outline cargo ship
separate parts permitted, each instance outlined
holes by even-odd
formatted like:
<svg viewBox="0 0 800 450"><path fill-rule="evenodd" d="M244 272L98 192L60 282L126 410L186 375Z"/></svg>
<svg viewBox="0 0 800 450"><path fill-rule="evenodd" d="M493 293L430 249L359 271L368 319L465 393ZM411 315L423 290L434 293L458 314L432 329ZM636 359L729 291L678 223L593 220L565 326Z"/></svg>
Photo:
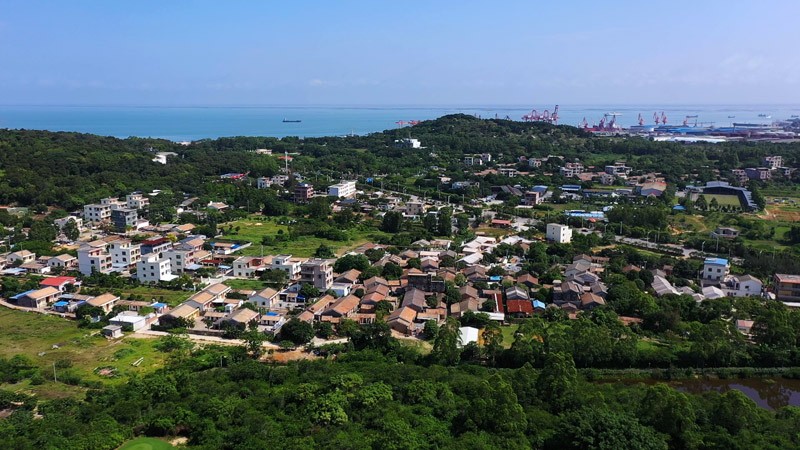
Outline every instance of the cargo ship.
<svg viewBox="0 0 800 450"><path fill-rule="evenodd" d="M282 121L284 123L301 123L301 120L292 120L284 118Z"/></svg>

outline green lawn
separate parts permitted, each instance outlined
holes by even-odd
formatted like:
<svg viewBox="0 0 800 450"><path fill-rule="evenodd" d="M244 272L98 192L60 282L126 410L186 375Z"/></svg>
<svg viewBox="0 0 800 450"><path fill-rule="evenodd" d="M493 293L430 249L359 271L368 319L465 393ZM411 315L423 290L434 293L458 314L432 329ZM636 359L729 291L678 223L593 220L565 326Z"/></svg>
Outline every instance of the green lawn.
<svg viewBox="0 0 800 450"><path fill-rule="evenodd" d="M193 293L188 291L181 291L162 289L156 287L146 286L136 286L138 287L123 289L121 298L126 299L133 295L141 297L143 301L151 301L154 299L159 302L163 302L168 304L171 306L175 306L186 300Z"/></svg>
<svg viewBox="0 0 800 450"><path fill-rule="evenodd" d="M146 437L140 437L129 441L122 445L118 450L167 450L175 448L169 443L159 439Z"/></svg>
<svg viewBox="0 0 800 450"><path fill-rule="evenodd" d="M53 365L56 361L67 361L71 367L57 369L56 373L65 376L73 374L87 381L99 381L110 384L125 382L132 375L146 373L163 365L165 355L153 348L154 339L136 339L128 338L109 340L99 334L99 330L80 329L75 321L28 312L0 308L0 356L7 358L17 354L25 355L42 368L47 378L52 377ZM52 388L53 396L62 396L63 391L76 391L72 388L48 382L39 386L31 386L26 382L11 387L15 390L25 389L40 392L46 396ZM106 376L96 373L96 368L111 367L116 371L116 376ZM136 368L130 364L141 358L145 358Z"/></svg>
<svg viewBox="0 0 800 450"><path fill-rule="evenodd" d="M233 279L227 279L222 283L233 288L231 289L242 290L259 290L265 288L265 282L257 280Z"/></svg>
<svg viewBox="0 0 800 450"><path fill-rule="evenodd" d="M312 236L302 236L290 242L277 242L273 245L261 245L262 237L267 235L276 236L281 229L284 233L288 232L287 226L277 224L272 217L252 216L247 218L219 225L221 229L226 229L230 226L239 227L238 231L223 236L227 240L239 240L253 242L251 246L236 253L237 256L254 256L284 254L289 254L299 257L312 257L317 249L322 243L328 246L338 254L342 254L363 244L374 240L387 234L377 230L348 230L351 240L345 241L333 241Z"/></svg>
<svg viewBox="0 0 800 450"><path fill-rule="evenodd" d="M731 206L740 207L741 203L737 195L723 195L707 194L703 194L707 202L710 206L712 199L716 199L720 207L727 205Z"/></svg>
<svg viewBox="0 0 800 450"><path fill-rule="evenodd" d="M503 338L503 348L510 348L515 338L514 334L515 334L518 328L518 325L515 324L507 326L501 326L501 330Z"/></svg>

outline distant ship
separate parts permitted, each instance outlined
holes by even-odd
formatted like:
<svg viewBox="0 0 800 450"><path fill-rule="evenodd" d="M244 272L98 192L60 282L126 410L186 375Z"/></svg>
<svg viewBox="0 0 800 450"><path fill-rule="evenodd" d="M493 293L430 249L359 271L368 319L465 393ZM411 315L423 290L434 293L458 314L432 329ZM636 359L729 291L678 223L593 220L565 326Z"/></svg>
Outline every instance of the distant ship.
<svg viewBox="0 0 800 450"><path fill-rule="evenodd" d="M758 114L759 119L760 118L764 118L769 119L771 118L771 115L763 114Z"/></svg>
<svg viewBox="0 0 800 450"><path fill-rule="evenodd" d="M698 115L687 115L686 117L687 119L690 118L698 118Z"/></svg>
<svg viewBox="0 0 800 450"><path fill-rule="evenodd" d="M284 118L282 122L285 123L301 123L301 120L292 120Z"/></svg>
<svg viewBox="0 0 800 450"><path fill-rule="evenodd" d="M796 115L791 115L791 118L799 118L800 116Z"/></svg>
<svg viewBox="0 0 800 450"><path fill-rule="evenodd" d="M730 119L737 117L735 115L731 116L730 114L728 117Z"/></svg>

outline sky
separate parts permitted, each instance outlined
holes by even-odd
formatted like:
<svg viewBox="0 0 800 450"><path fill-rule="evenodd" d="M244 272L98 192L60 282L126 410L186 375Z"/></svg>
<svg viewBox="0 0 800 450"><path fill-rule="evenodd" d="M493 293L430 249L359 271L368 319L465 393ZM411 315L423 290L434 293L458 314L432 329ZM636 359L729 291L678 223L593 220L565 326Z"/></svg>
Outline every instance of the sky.
<svg viewBox="0 0 800 450"><path fill-rule="evenodd" d="M546 105L555 104L800 104L800 54L797 50L800 1L789 0L538 1L407 0L403 1L298 0L250 1L73 1L0 0L0 105L224 106L243 105Z"/></svg>

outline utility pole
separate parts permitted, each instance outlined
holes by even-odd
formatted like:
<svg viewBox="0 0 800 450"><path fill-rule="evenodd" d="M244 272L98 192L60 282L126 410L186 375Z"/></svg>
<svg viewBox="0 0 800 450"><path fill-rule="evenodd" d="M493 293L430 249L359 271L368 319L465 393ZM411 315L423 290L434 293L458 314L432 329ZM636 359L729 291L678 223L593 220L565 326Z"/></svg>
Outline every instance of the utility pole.
<svg viewBox="0 0 800 450"><path fill-rule="evenodd" d="M55 361L51 364L53 365L54 381L55 382L59 381L57 379L56 368Z"/></svg>

